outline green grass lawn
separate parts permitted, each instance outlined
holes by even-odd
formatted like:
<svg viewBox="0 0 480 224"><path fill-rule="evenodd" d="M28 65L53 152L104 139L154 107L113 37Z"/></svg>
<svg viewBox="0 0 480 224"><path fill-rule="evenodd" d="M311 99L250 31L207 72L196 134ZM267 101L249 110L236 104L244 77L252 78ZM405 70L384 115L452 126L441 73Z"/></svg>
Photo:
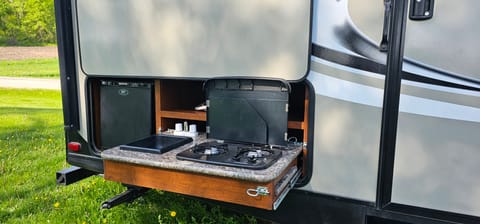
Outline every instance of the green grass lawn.
<svg viewBox="0 0 480 224"><path fill-rule="evenodd" d="M59 77L59 67L57 57L52 59L38 59L16 60L8 60L0 61L0 76L19 77L24 77L47 78L54 78Z"/></svg>
<svg viewBox="0 0 480 224"><path fill-rule="evenodd" d="M257 221L251 217L230 213L217 206L208 205L195 200L170 193L151 190L144 196L129 204L123 204L109 210L101 210L100 206L102 202L123 191L124 187L117 183L106 181L97 175L68 186L56 186L55 172L69 166L65 161L64 140L62 120L61 99L60 91L6 89L0 87L0 223L176 223L253 223Z"/></svg>

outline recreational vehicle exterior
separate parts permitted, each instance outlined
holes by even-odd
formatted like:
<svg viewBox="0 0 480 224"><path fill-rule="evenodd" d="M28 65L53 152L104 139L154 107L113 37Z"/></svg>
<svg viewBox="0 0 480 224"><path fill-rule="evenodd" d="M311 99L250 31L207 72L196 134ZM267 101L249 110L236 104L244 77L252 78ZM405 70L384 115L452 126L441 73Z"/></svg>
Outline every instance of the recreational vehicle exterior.
<svg viewBox="0 0 480 224"><path fill-rule="evenodd" d="M263 0L196 1L190 0L55 0L66 144L66 159L73 167L57 172L57 183L66 185L94 174L103 174L105 179L127 184L128 190L101 205L110 208L126 200L136 198L149 189L159 189L202 198L277 222L308 223L480 223L480 73L480 57L478 13L480 2L472 0L453 1L439 0L383 0L287 0L283 1Z"/></svg>

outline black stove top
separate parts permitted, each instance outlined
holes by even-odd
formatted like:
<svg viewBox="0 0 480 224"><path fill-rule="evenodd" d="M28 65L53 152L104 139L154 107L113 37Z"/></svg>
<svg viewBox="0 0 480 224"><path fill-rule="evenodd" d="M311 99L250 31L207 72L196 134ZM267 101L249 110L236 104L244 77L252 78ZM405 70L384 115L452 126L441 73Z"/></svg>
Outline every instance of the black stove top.
<svg viewBox="0 0 480 224"><path fill-rule="evenodd" d="M252 169L264 169L270 166L282 156L282 150L279 148L271 147L267 145L254 145L230 143L209 142L205 142L177 154L176 157L181 160L187 160L204 163Z"/></svg>

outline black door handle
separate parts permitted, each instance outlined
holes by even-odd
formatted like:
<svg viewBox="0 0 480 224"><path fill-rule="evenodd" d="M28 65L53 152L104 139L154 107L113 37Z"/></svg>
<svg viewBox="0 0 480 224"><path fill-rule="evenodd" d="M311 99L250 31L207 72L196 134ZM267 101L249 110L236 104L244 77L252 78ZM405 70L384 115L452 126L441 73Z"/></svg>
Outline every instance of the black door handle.
<svg viewBox="0 0 480 224"><path fill-rule="evenodd" d="M409 18L412 20L427 20L433 18L434 0L411 0L410 3Z"/></svg>

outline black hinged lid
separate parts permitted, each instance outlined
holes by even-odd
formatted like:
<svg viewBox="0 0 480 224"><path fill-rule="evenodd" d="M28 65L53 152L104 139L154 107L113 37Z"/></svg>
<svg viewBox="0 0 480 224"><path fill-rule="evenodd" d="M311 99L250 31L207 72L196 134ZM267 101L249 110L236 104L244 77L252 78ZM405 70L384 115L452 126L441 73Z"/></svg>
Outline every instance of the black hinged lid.
<svg viewBox="0 0 480 224"><path fill-rule="evenodd" d="M283 81L263 80L237 79L213 79L206 82L205 86L207 103L208 107L207 114L207 132L209 138L231 141L261 144L282 145L286 145L286 140L288 120L288 107L289 85Z"/></svg>

